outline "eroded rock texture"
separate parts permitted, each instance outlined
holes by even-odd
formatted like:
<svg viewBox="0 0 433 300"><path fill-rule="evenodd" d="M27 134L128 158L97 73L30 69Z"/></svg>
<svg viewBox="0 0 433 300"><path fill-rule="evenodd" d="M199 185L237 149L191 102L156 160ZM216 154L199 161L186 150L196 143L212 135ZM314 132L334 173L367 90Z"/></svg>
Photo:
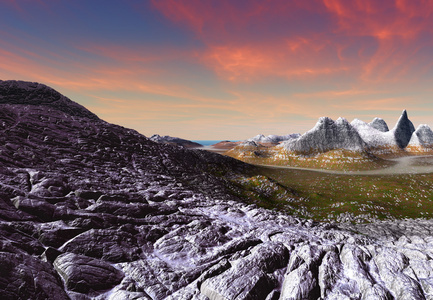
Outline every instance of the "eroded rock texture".
<svg viewBox="0 0 433 300"><path fill-rule="evenodd" d="M309 299L431 299L433 295L433 253L432 222L428 220L410 220L364 225L340 225L320 224L244 204L235 195L240 191L226 179L255 171L252 167L217 154L154 143L136 132L101 121L86 110L63 98L61 108L51 104L59 95L49 89L37 96L35 84L1 82L0 126L0 294L2 299Z"/></svg>

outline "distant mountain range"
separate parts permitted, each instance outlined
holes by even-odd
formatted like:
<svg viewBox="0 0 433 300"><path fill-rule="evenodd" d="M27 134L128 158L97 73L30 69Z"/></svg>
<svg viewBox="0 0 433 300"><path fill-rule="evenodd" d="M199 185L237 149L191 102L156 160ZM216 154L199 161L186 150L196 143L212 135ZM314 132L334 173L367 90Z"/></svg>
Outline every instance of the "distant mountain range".
<svg viewBox="0 0 433 300"><path fill-rule="evenodd" d="M433 150L433 133L428 125L421 124L416 131L413 124L409 119L405 109L393 129L389 130L385 120L376 117L371 123L367 123L355 118L350 124L345 118L340 118L336 121L326 117L320 118L315 127L298 138L285 142L280 146L289 151L304 154L324 153L331 150L342 149L354 151L363 151L375 154L385 154L398 152L404 150L412 152L423 152Z"/></svg>
<svg viewBox="0 0 433 300"><path fill-rule="evenodd" d="M433 151L433 132L428 125L422 124L415 130L413 123L409 120L408 115L405 109L393 129L389 130L387 123L382 118L375 118L370 124L355 118L350 124L345 118L340 118L335 121L327 117L321 117L313 128L302 135L287 135L287 139L274 148L270 149L268 155L273 151L277 153L282 150L289 153L293 153L297 155L310 156L335 150L343 150L376 155L385 155L406 152L414 153L419 152L423 153ZM243 148L247 151L251 151L252 147L260 147L256 142L265 140L265 137L260 135L236 147L235 152L241 153ZM262 157L265 150L261 149Z"/></svg>
<svg viewBox="0 0 433 300"><path fill-rule="evenodd" d="M259 135L252 139L247 140L226 152L225 154L249 163L258 164L284 165L296 167L347 170L366 170L382 168L389 164L382 159L398 156L426 154L433 153L433 132L428 125L422 124L415 130L413 123L409 119L405 109L394 127L390 131L386 122L380 118L374 118L370 124L355 118L350 124L345 118L340 118L335 121L328 117L321 117L313 128L302 135L286 135L286 140L279 143L263 143L266 137Z"/></svg>

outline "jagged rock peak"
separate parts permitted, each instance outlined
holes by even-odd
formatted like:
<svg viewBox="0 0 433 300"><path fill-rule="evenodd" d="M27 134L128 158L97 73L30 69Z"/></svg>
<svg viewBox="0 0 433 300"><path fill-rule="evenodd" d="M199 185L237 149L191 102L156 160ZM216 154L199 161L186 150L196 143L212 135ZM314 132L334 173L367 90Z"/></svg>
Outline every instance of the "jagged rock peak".
<svg viewBox="0 0 433 300"><path fill-rule="evenodd" d="M344 149L358 151L363 151L368 147L367 145L360 136L356 129L344 118L340 118L335 121L328 117L321 117L313 128L297 139L286 141L283 146L289 151L293 151L307 154L313 152L324 152L336 149Z"/></svg>
<svg viewBox="0 0 433 300"><path fill-rule="evenodd" d="M370 126L382 132L388 132L389 130L387 123L381 118L376 118L378 117L374 118L372 122L369 123Z"/></svg>
<svg viewBox="0 0 433 300"><path fill-rule="evenodd" d="M58 110L73 116L84 117L95 120L100 120L97 116L79 104L69 99L53 89L43 84L32 82L10 80L4 81L0 80L0 104L6 104L31 105L44 106Z"/></svg>
<svg viewBox="0 0 433 300"><path fill-rule="evenodd" d="M412 136L412 135L415 130L413 123L409 120L406 110L403 110L402 114L396 124L393 130L394 130L395 140L398 146L403 149L407 146Z"/></svg>

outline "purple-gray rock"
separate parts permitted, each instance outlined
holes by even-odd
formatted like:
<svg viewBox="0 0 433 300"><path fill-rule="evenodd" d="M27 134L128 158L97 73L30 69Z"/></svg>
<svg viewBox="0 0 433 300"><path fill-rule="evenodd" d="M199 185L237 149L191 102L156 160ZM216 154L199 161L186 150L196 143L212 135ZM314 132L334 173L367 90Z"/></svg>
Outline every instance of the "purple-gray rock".
<svg viewBox="0 0 433 300"><path fill-rule="evenodd" d="M1 299L7 300L22 299L70 299L64 289L61 281L58 275L49 264L29 255L5 252L0 252L0 291Z"/></svg>
<svg viewBox="0 0 433 300"><path fill-rule="evenodd" d="M57 257L53 264L55 269L63 279L68 290L83 293L92 293L111 288L120 283L124 275L121 271L115 268L110 264L104 261L70 253L66 253Z"/></svg>

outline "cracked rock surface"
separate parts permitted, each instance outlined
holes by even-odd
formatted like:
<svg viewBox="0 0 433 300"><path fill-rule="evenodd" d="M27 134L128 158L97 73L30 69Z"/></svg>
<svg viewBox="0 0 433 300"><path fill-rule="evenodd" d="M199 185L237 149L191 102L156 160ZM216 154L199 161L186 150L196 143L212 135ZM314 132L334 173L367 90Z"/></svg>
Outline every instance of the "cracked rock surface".
<svg viewBox="0 0 433 300"><path fill-rule="evenodd" d="M433 299L433 222L429 220L389 221L363 225L317 223L242 203L236 196L236 188L226 178L253 172L253 167L217 154L154 143L135 131L104 122L83 108L45 86L31 83L3 81L0 86L0 294L4 299Z"/></svg>

